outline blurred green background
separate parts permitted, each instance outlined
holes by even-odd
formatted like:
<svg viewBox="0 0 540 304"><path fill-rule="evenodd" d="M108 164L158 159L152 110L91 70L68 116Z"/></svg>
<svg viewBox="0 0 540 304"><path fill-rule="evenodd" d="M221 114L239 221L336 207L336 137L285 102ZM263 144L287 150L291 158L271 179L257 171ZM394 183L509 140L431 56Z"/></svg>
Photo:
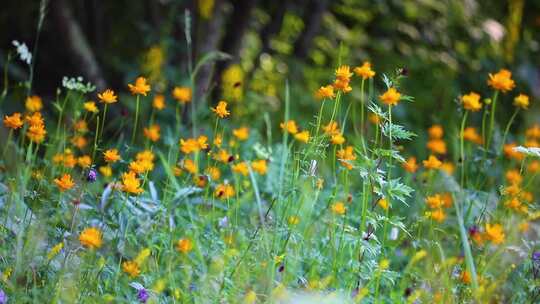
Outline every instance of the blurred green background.
<svg viewBox="0 0 540 304"><path fill-rule="evenodd" d="M262 109L276 116L280 113L285 80L291 84L293 116L299 120L310 119L318 106L313 97L314 90L332 80L335 67L341 63L357 66L365 60L370 60L378 74L374 86L380 86L382 73L391 73L397 68L405 68L409 75L404 84L404 92L417 98L415 104L397 108L397 117L410 128L425 128L434 122L447 122L456 119L456 97L473 90L488 98L487 74L503 68L511 69L518 84L518 90L533 97L533 109L540 94L540 1L511 0L506 1L450 0L350 0L248 1L201 0L195 1L161 0L120 1L80 0L21 1L5 0L0 15L0 63L4 69L8 53L14 53L13 40L24 42L34 49L41 4L45 4L45 14L35 61L34 93L43 97L46 103L54 98L63 76L82 76L96 84L99 90L108 87L121 91L139 74L149 77L154 89L169 94L174 85L188 84L189 49L186 40L185 30L190 31L192 60L196 62L210 51L221 51L232 55L230 59L206 64L197 78L196 100L200 103L213 103L222 98L234 103L236 119L259 118ZM7 71L11 82L26 80L28 70L21 61L12 60ZM502 102L500 118L504 119L511 114L511 99L514 92ZM190 16L190 27L186 22L186 11ZM528 120L534 120L535 114L529 114Z"/></svg>

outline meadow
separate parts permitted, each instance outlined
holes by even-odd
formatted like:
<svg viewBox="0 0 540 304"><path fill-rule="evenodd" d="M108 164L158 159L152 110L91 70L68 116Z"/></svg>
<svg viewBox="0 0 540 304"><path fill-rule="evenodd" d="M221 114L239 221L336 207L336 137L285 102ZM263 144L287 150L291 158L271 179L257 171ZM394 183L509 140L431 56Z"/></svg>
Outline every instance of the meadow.
<svg viewBox="0 0 540 304"><path fill-rule="evenodd" d="M327 68L315 90L301 93L313 106L303 109L296 106L294 77L279 83L275 88L279 111L270 113L261 108L251 119L243 116L250 99L234 65L225 72L221 96L198 96L197 80L205 64L229 58L227 54L212 51L193 63L190 56L182 77L164 87L143 71L136 72L123 86L100 88L80 77L59 78L55 96L40 97L33 90L33 53L23 42L14 42L4 73L0 104L2 139L0 166L0 303L470 303L540 303L540 212L537 201L540 166L540 124L515 123L536 103L525 85L517 80L511 66L502 66L474 75L481 83L453 93L451 119L434 121L426 128L400 122L404 110L425 116L406 85L417 80L404 66L382 71L367 58L350 62L339 52L336 66ZM20 83L6 77L10 60L25 65L31 76ZM186 30L184 43L190 51L191 34ZM410 146L423 147L421 154Z"/></svg>

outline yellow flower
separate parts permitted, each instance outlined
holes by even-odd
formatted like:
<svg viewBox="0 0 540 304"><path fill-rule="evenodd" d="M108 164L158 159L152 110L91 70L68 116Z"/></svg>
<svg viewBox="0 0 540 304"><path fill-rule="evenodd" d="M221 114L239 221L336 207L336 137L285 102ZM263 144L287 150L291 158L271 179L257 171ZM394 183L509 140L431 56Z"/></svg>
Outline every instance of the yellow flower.
<svg viewBox="0 0 540 304"><path fill-rule="evenodd" d="M190 252L193 248L193 243L190 239L186 238L182 238L177 241L176 250L184 254L186 254Z"/></svg>
<svg viewBox="0 0 540 304"><path fill-rule="evenodd" d="M108 104L111 104L117 102L117 97L112 89L108 89L103 92L97 95L100 100L100 102Z"/></svg>
<svg viewBox="0 0 540 304"><path fill-rule="evenodd" d="M352 87L349 85L349 81L347 80L348 81L337 79L336 79L333 84L333 87L337 90L339 90L343 92L344 93L348 93L352 91Z"/></svg>
<svg viewBox="0 0 540 304"><path fill-rule="evenodd" d="M23 126L23 122L21 118L21 113L15 113L10 116L4 116L4 118L3 122L6 127L14 130L17 129L21 128Z"/></svg>
<svg viewBox="0 0 540 304"><path fill-rule="evenodd" d="M142 249L134 260L134 262L138 264L139 265L143 265L146 260L150 255L151 254L151 250L149 248L146 248Z"/></svg>
<svg viewBox="0 0 540 304"><path fill-rule="evenodd" d="M47 255L47 259L50 261L51 260L60 253L60 252L64 246L63 242L61 242L57 244L52 248L51 249Z"/></svg>
<svg viewBox="0 0 540 304"><path fill-rule="evenodd" d="M501 69L500 71L495 74L489 74L489 78L487 82L489 86L490 86L494 89L500 91L504 93L511 90L515 87L515 82L511 78L512 74L510 71L505 69Z"/></svg>
<svg viewBox="0 0 540 304"><path fill-rule="evenodd" d="M39 124L41 125L32 125L28 128L27 132L27 136L31 141L35 143L39 143L43 142L47 133L43 124Z"/></svg>
<svg viewBox="0 0 540 304"><path fill-rule="evenodd" d="M289 120L289 121L282 123L280 123L280 128L285 131L291 134L295 134L299 132L295 121L293 120Z"/></svg>
<svg viewBox="0 0 540 304"><path fill-rule="evenodd" d="M165 99L164 95L160 94L158 94L153 98L152 107L155 109L159 111L163 110L165 107Z"/></svg>
<svg viewBox="0 0 540 304"><path fill-rule="evenodd" d="M83 104L83 108L87 111L93 113L97 113L99 111L94 101L88 101Z"/></svg>
<svg viewBox="0 0 540 304"><path fill-rule="evenodd" d="M77 160L77 164L82 168L89 168L92 163L91 157L87 155L83 155L85 156L78 157Z"/></svg>
<svg viewBox="0 0 540 304"><path fill-rule="evenodd" d="M382 209L387 210L388 210L389 206L389 204L387 200L383 198L381 198L377 203Z"/></svg>
<svg viewBox="0 0 540 304"><path fill-rule="evenodd" d="M345 141L345 137L340 133L339 133L335 135L332 135L330 140L332 144L337 145L342 145Z"/></svg>
<svg viewBox="0 0 540 304"><path fill-rule="evenodd" d="M140 270L139 266L136 262L132 261L126 261L122 263L122 270L130 276L130 278L134 278L138 276L140 274Z"/></svg>
<svg viewBox="0 0 540 304"><path fill-rule="evenodd" d="M221 175L221 171L217 167L211 166L212 167L208 167L206 170L207 173L213 181L216 181L220 179Z"/></svg>
<svg viewBox="0 0 540 304"><path fill-rule="evenodd" d="M63 192L67 190L70 190L75 184L70 174L65 174L60 178L54 179L54 182L57 186L61 192Z"/></svg>
<svg viewBox="0 0 540 304"><path fill-rule="evenodd" d="M233 134L238 140L243 141L247 140L249 137L249 128L245 127L241 127L237 129L234 129L232 132Z"/></svg>
<svg viewBox="0 0 540 304"><path fill-rule="evenodd" d="M293 215L289 217L288 220L289 225L297 225L300 221L299 217Z"/></svg>
<svg viewBox="0 0 540 304"><path fill-rule="evenodd" d="M222 149L221 149L214 155L214 159L217 161L224 163L228 163L232 160L234 160L234 159L231 154L229 154L226 150Z"/></svg>
<svg viewBox="0 0 540 304"><path fill-rule="evenodd" d="M152 125L147 128L145 127L143 130L144 136L150 140L150 141L155 142L160 139L160 126L156 124Z"/></svg>
<svg viewBox="0 0 540 304"><path fill-rule="evenodd" d="M426 169L438 169L442 166L442 162L435 156L434 155L430 155L427 160L425 160L424 159L423 164Z"/></svg>
<svg viewBox="0 0 540 304"><path fill-rule="evenodd" d="M243 304L255 304L257 301L257 295L253 290L249 290L244 297L243 302Z"/></svg>
<svg viewBox="0 0 540 304"><path fill-rule="evenodd" d="M482 103L480 101L480 95L474 92L469 92L471 93L462 96L461 99L464 108L467 110L474 112L480 111L482 107Z"/></svg>
<svg viewBox="0 0 540 304"><path fill-rule="evenodd" d="M230 113L227 109L227 102L225 101L219 101L217 106L215 108L211 108L211 109L218 117L223 118L227 117L231 114Z"/></svg>
<svg viewBox="0 0 540 304"><path fill-rule="evenodd" d="M332 204L331 209L333 213L339 215L343 215L345 214L347 209L343 202L339 201Z"/></svg>
<svg viewBox="0 0 540 304"><path fill-rule="evenodd" d="M442 139L443 135L444 135L444 131L441 125L432 125L428 130L429 137L432 139Z"/></svg>
<svg viewBox="0 0 540 304"><path fill-rule="evenodd" d="M40 111L43 107L42 99L38 96L34 95L26 98L25 104L25 108L30 112L36 112Z"/></svg>
<svg viewBox="0 0 540 304"><path fill-rule="evenodd" d="M107 163L113 163L121 159L117 149L110 149L108 150L107 150L103 153L104 159Z"/></svg>
<svg viewBox="0 0 540 304"><path fill-rule="evenodd" d="M417 171L418 167L416 157L409 157L402 165L402 166L406 171L410 173L414 173Z"/></svg>
<svg viewBox="0 0 540 304"><path fill-rule="evenodd" d="M387 259L382 259L379 263L379 268L380 270L384 270L388 269L390 265L390 261Z"/></svg>
<svg viewBox="0 0 540 304"><path fill-rule="evenodd" d="M266 174L268 169L267 166L267 162L265 159L261 159L252 162L251 165L254 171L262 175L264 175Z"/></svg>
<svg viewBox="0 0 540 304"><path fill-rule="evenodd" d="M437 210L431 212L431 218L436 221L440 223L441 223L445 220L446 216L445 212L441 209L437 209Z"/></svg>
<svg viewBox="0 0 540 304"><path fill-rule="evenodd" d="M194 161L190 159L185 159L182 164L183 168L187 171L192 174L194 174L198 172L198 168Z"/></svg>
<svg viewBox="0 0 540 304"><path fill-rule="evenodd" d="M112 174L112 168L109 166L103 166L99 167L99 172L105 177L110 177Z"/></svg>
<svg viewBox="0 0 540 304"><path fill-rule="evenodd" d="M335 97L334 88L332 85L328 85L326 86L322 86L316 91L315 95L316 99L320 100L323 99L332 99Z"/></svg>
<svg viewBox="0 0 540 304"><path fill-rule="evenodd" d="M295 139L301 142L306 143L309 141L310 135L309 131L305 130L305 131L300 132L294 135Z"/></svg>
<svg viewBox="0 0 540 304"><path fill-rule="evenodd" d="M214 193L215 197L225 200L230 198L235 195L234 189L231 185L227 184L221 184L217 185Z"/></svg>
<svg viewBox="0 0 540 304"><path fill-rule="evenodd" d="M232 165L231 168L233 172L238 173L244 176L247 176L249 172L248 167L246 162L240 162L240 163Z"/></svg>
<svg viewBox="0 0 540 304"><path fill-rule="evenodd" d="M96 249L101 247L102 245L102 234L100 230L96 228L92 227L88 228L85 228L81 233L79 237L79 240L82 245L88 248L92 249Z"/></svg>
<svg viewBox="0 0 540 304"><path fill-rule="evenodd" d="M337 157L341 164L349 170L353 168L351 161L356 160L356 158L357 158L355 154L352 146L347 146L346 148L338 150L336 154Z"/></svg>
<svg viewBox="0 0 540 304"><path fill-rule="evenodd" d="M128 87L130 91L133 95L140 95L147 96L147 94L151 89L150 85L148 84L147 83L147 79L143 77L137 77L134 85L128 83Z"/></svg>
<svg viewBox="0 0 540 304"><path fill-rule="evenodd" d="M27 115L25 116L25 120L30 126L39 125L44 125L44 121L42 116L40 112L35 112L31 114L33 115Z"/></svg>
<svg viewBox="0 0 540 304"><path fill-rule="evenodd" d="M505 236L503 229L503 227L499 224L490 225L489 223L485 225L485 237L494 244L500 244L504 242Z"/></svg>
<svg viewBox="0 0 540 304"><path fill-rule="evenodd" d="M527 95L523 94L519 94L518 96L514 98L513 105L520 108L525 109L527 109L529 105L529 98Z"/></svg>
<svg viewBox="0 0 540 304"><path fill-rule="evenodd" d="M362 66L357 67L353 70L356 75L363 78L364 80L367 79L374 77L376 73L371 69L371 63L367 62L363 62Z"/></svg>
<svg viewBox="0 0 540 304"><path fill-rule="evenodd" d="M122 188L121 186L122 191L129 193L136 194L136 195L142 193L143 191L144 190L140 188L140 180L136 177L135 172L130 171L130 172L122 174Z"/></svg>
<svg viewBox="0 0 540 304"><path fill-rule="evenodd" d="M394 87L390 87L386 92L379 96L379 99L385 104L389 106L394 106L398 104L400 100L401 96L401 95Z"/></svg>
<svg viewBox="0 0 540 304"><path fill-rule="evenodd" d="M185 104L191 102L192 98L192 92L191 88L187 87L175 87L173 90L172 94L174 99L183 104Z"/></svg>
<svg viewBox="0 0 540 304"><path fill-rule="evenodd" d="M368 115L368 119L372 124L379 125L381 121L381 119L378 115L374 113L371 113Z"/></svg>

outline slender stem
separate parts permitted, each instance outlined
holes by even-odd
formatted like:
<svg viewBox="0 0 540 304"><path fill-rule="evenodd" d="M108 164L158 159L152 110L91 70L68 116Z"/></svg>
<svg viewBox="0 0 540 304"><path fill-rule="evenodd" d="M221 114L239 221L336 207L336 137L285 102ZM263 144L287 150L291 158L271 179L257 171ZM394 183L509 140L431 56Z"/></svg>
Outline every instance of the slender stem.
<svg viewBox="0 0 540 304"><path fill-rule="evenodd" d="M103 119L102 121L102 125L101 125L99 138L101 139L104 128L105 120L106 120L108 104L106 103L104 107L104 110L102 119Z"/></svg>
<svg viewBox="0 0 540 304"><path fill-rule="evenodd" d="M506 142L506 138L508 134L509 130L515 119L520 110L519 106L518 108L517 106L516 109L510 119L506 127L504 132L502 141L501 145L501 149L503 149Z"/></svg>
<svg viewBox="0 0 540 304"><path fill-rule="evenodd" d="M319 113L317 119L316 134L315 138L317 138L319 134L319 132L322 116L324 107L326 100L327 99L323 99L320 109L319 108Z"/></svg>
<svg viewBox="0 0 540 304"><path fill-rule="evenodd" d="M137 131L138 119L140 104L140 95L137 95L136 102L136 108L135 121L132 136L131 141L131 145L133 145L135 138L135 136Z"/></svg>
<svg viewBox="0 0 540 304"><path fill-rule="evenodd" d="M2 158L4 158L5 158L5 156L8 149L8 147L9 147L13 132L13 129L10 128L8 135L7 140L5 143L5 146L3 151ZM5 159L4 159L4 163L5 161Z"/></svg>
<svg viewBox="0 0 540 304"><path fill-rule="evenodd" d="M95 155L97 148L97 144L99 131L100 119L99 115L98 114L96 124L96 128L94 138L94 142L92 156L92 162L95 163Z"/></svg>
<svg viewBox="0 0 540 304"><path fill-rule="evenodd" d="M493 136L493 132L495 116L497 99L498 95L498 91L495 91L494 95L493 95L491 111L490 116L490 120L489 127L487 135L487 140L485 148L488 149L489 149L492 136Z"/></svg>
<svg viewBox="0 0 540 304"><path fill-rule="evenodd" d="M466 122L468 116L468 112L467 110L463 116L463 118L461 124L459 136L460 136L460 157L462 165L461 171L461 175L460 184L462 188L464 187L465 173L466 164L464 152L464 130Z"/></svg>

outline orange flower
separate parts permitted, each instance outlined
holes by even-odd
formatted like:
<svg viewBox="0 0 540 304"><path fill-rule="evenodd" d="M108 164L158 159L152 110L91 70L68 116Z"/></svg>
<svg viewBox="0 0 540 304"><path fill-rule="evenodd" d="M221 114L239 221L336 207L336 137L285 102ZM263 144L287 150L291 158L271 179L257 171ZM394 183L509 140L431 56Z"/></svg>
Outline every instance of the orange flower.
<svg viewBox="0 0 540 304"><path fill-rule="evenodd" d="M137 195L143 192L143 189L140 188L140 180L136 178L135 172L130 171L130 172L122 174L122 185L121 189L125 192L130 193Z"/></svg>
<svg viewBox="0 0 540 304"><path fill-rule="evenodd" d="M147 79L143 77L137 77L135 81L135 85L129 84L128 83L128 87L130 91L133 95L140 95L147 96L147 94L151 89L150 85L148 84L147 83Z"/></svg>
<svg viewBox="0 0 540 304"><path fill-rule="evenodd" d="M440 223L441 223L445 220L446 216L445 212L441 209L436 209L438 210L432 211L430 215L432 219Z"/></svg>
<svg viewBox="0 0 540 304"><path fill-rule="evenodd" d="M264 175L266 174L268 169L267 166L267 161L263 159L260 160L252 161L251 165L254 171L262 175Z"/></svg>
<svg viewBox="0 0 540 304"><path fill-rule="evenodd" d="M384 198L382 198L378 200L377 204L384 210L388 210L389 206L389 205L388 201Z"/></svg>
<svg viewBox="0 0 540 304"><path fill-rule="evenodd" d="M414 173L417 171L418 167L416 157L409 157L402 165L405 170L410 173Z"/></svg>
<svg viewBox="0 0 540 304"><path fill-rule="evenodd" d="M489 78L487 82L489 86L490 86L494 89L500 91L504 93L511 90L515 87L515 82L511 78L512 74L510 71L505 69L501 69L500 71L495 74L489 74Z"/></svg>
<svg viewBox="0 0 540 304"><path fill-rule="evenodd" d="M240 162L240 163L232 165L231 168L233 172L238 173L244 176L247 176L249 172L249 170L246 162Z"/></svg>
<svg viewBox="0 0 540 304"><path fill-rule="evenodd" d="M143 128L144 136L150 140L150 141L155 142L160 139L160 126L156 124L155 124L153 125L152 125L147 128L145 126L144 130Z"/></svg>
<svg viewBox="0 0 540 304"><path fill-rule="evenodd" d="M289 120L289 121L282 123L280 123L280 128L285 131L291 134L295 134L299 132L295 121L293 120Z"/></svg>
<svg viewBox="0 0 540 304"><path fill-rule="evenodd" d="M336 154L337 157L341 164L349 170L353 168L351 161L356 160L356 157L357 158L355 154L352 146L347 146L346 148L338 150Z"/></svg>
<svg viewBox="0 0 540 304"><path fill-rule="evenodd" d="M330 140L332 144L336 145L340 145L344 143L346 141L344 136L340 133L339 133L335 135L332 135Z"/></svg>
<svg viewBox="0 0 540 304"><path fill-rule="evenodd" d="M103 152L104 160L108 163L113 163L121 159L117 149L110 149Z"/></svg>
<svg viewBox="0 0 540 304"><path fill-rule="evenodd" d="M463 134L463 138L468 141L478 144L482 144L483 141L480 135L477 133L476 128L472 127L468 127L464 129Z"/></svg>
<svg viewBox="0 0 540 304"><path fill-rule="evenodd" d="M54 182L57 186L61 192L63 192L67 190L70 190L75 184L70 174L65 174L59 179L54 179Z"/></svg>
<svg viewBox="0 0 540 304"><path fill-rule="evenodd" d="M515 159L519 161L523 160L524 156L525 157L523 153L519 152L514 149L515 148L517 147L517 144L513 143L508 143L510 144L504 144L503 149L503 151L506 157Z"/></svg>
<svg viewBox="0 0 540 304"><path fill-rule="evenodd" d="M362 77L364 80L367 79L374 77L376 73L371 69L371 63L367 62L363 62L362 66L357 67L353 70L356 75Z"/></svg>
<svg viewBox="0 0 540 304"><path fill-rule="evenodd" d="M82 245L90 249L99 248L102 246L102 234L100 230L96 228L92 227L88 228L85 228L81 233L79 237L79 240Z"/></svg>
<svg viewBox="0 0 540 304"><path fill-rule="evenodd" d="M394 87L390 87L386 92L379 96L379 99L385 104L389 106L394 106L398 104L400 100L401 96L401 95Z"/></svg>
<svg viewBox="0 0 540 304"><path fill-rule="evenodd" d="M153 98L152 107L155 109L159 111L163 110L165 107L165 99L164 95L160 94L158 94Z"/></svg>
<svg viewBox="0 0 540 304"><path fill-rule="evenodd" d="M238 140L243 141L247 140L249 137L249 128L245 127L241 127L237 129L234 129L232 132L233 134Z"/></svg>
<svg viewBox="0 0 540 304"><path fill-rule="evenodd" d="M440 139L443 137L444 133L444 131L441 125L432 125L428 130L429 137L432 139Z"/></svg>
<svg viewBox="0 0 540 304"><path fill-rule="evenodd" d="M214 193L215 197L224 200L228 199L235 195L235 193L234 189L231 185L227 184L220 184L218 185L217 185Z"/></svg>
<svg viewBox="0 0 540 304"><path fill-rule="evenodd" d="M315 94L316 99L320 100L323 99L332 99L335 97L334 88L332 85L326 85L328 86L323 86L318 89Z"/></svg>
<svg viewBox="0 0 540 304"><path fill-rule="evenodd" d="M346 213L347 209L343 202L338 201L333 204L332 203L331 209L333 213L339 215L343 215Z"/></svg>
<svg viewBox="0 0 540 304"><path fill-rule="evenodd" d="M186 238L182 238L177 241L176 250L184 254L186 254L190 252L193 248L193 243L190 239Z"/></svg>
<svg viewBox="0 0 540 304"><path fill-rule="evenodd" d="M461 99L463 106L465 109L470 111L475 112L479 111L482 107L482 103L480 101L480 95L474 92L469 92L471 93L462 96Z"/></svg>
<svg viewBox="0 0 540 304"><path fill-rule="evenodd" d="M504 242L505 236L503 229L503 227L499 224L490 225L492 224L486 224L485 227L485 238L490 241L494 244L498 245Z"/></svg>
<svg viewBox="0 0 540 304"><path fill-rule="evenodd" d="M174 99L175 99L182 104L185 104L191 102L192 98L192 92L191 88L187 87L175 87L173 90L172 94Z"/></svg>
<svg viewBox="0 0 540 304"><path fill-rule="evenodd" d="M331 136L333 136L341 133L337 123L334 121L330 121L327 125L323 127L323 131L327 134Z"/></svg>
<svg viewBox="0 0 540 304"><path fill-rule="evenodd" d="M441 208L444 204L444 202L442 198L439 194L434 194L436 195L426 197L425 201L428 206L432 209L436 209Z"/></svg>
<svg viewBox="0 0 540 304"><path fill-rule="evenodd" d="M122 263L122 270L126 273L132 278L133 278L137 277L140 273L140 269L138 263L137 263L134 261L126 261Z"/></svg>
<svg viewBox="0 0 540 304"><path fill-rule="evenodd" d="M27 136L31 141L35 143L39 143L43 142L47 133L43 124L38 124L36 125L32 125L28 128L27 132Z"/></svg>
<svg viewBox="0 0 540 304"><path fill-rule="evenodd" d="M108 89L103 92L97 95L100 100L100 102L108 104L116 103L117 101L117 97L114 92L113 90Z"/></svg>
<svg viewBox="0 0 540 304"><path fill-rule="evenodd" d="M88 168L91 166L92 162L91 157L87 155L83 155L85 156L78 157L77 160L77 164L82 168Z"/></svg>
<svg viewBox="0 0 540 304"><path fill-rule="evenodd" d="M438 169L442 166L442 162L435 156L434 155L430 155L427 160L425 160L424 159L423 164L426 169Z"/></svg>
<svg viewBox="0 0 540 304"><path fill-rule="evenodd" d="M447 152L446 145L444 141L440 139L433 139L429 141L428 141L426 145L429 150L433 153L438 154L446 154Z"/></svg>
<svg viewBox="0 0 540 304"><path fill-rule="evenodd" d="M203 150L208 148L207 137L203 135L202 135L197 138L189 138L185 140L183 139L180 140L180 149L183 153L188 154L198 152L201 150Z"/></svg>
<svg viewBox="0 0 540 304"><path fill-rule="evenodd" d="M211 108L211 109L218 117L223 118L227 117L231 114L230 113L227 109L227 102L225 101L219 101L218 105L214 108Z"/></svg>
<svg viewBox="0 0 540 304"><path fill-rule="evenodd" d="M20 128L23 126L23 122L21 118L21 113L15 113L10 116L5 115L3 122L6 127L15 130Z"/></svg>

